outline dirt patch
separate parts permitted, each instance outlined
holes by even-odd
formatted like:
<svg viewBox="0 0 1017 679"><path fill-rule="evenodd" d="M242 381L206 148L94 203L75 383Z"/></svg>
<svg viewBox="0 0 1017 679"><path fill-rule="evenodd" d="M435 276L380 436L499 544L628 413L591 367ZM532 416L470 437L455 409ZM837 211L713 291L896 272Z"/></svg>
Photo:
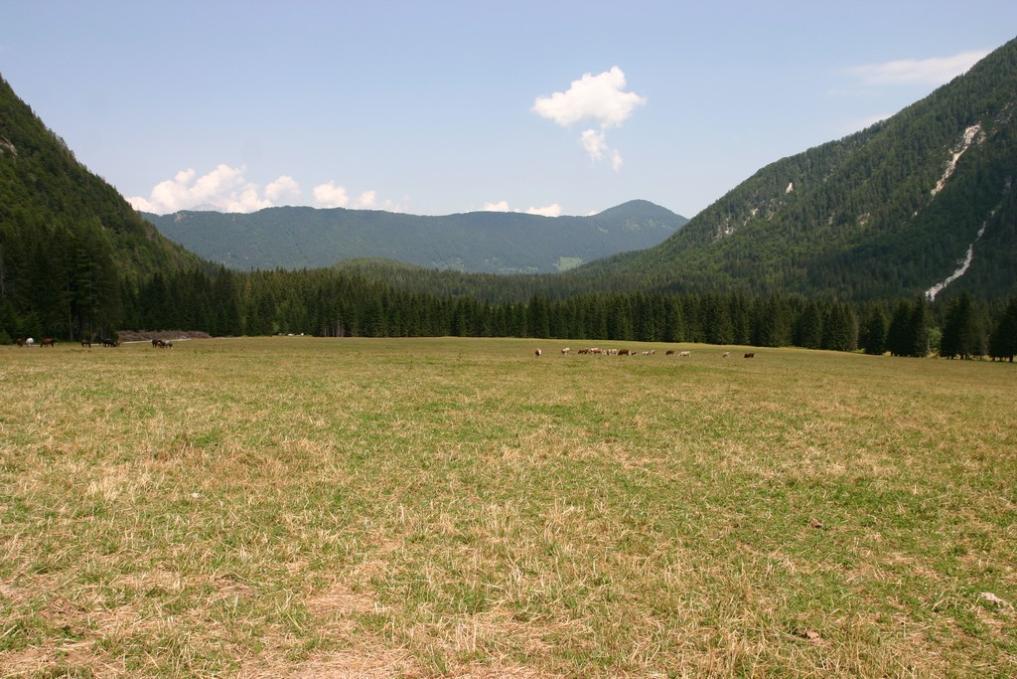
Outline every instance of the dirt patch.
<svg viewBox="0 0 1017 679"><path fill-rule="evenodd" d="M357 593L344 584L336 583L328 589L314 596L307 601L307 608L315 617L326 618L343 617L370 612L377 609L378 604L373 596L363 593Z"/></svg>
<svg viewBox="0 0 1017 679"><path fill-rule="evenodd" d="M419 677L423 676L411 655L407 651L392 649L352 649L329 654L293 664L289 664L276 660L266 660L248 664L253 665L241 670L237 676L243 679L273 679L279 677L286 677L292 679L388 679L394 677Z"/></svg>

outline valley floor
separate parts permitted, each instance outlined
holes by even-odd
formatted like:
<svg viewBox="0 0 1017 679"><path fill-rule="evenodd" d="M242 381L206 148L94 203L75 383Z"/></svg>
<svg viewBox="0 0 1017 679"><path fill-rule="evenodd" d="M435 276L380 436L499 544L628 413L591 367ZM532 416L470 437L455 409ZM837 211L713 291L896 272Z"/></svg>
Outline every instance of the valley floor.
<svg viewBox="0 0 1017 679"><path fill-rule="evenodd" d="M787 349L758 349L749 361L735 348L683 345L690 358L665 357L662 345L601 342L596 345L658 350L654 356L562 356L558 349L596 344L574 341L454 339L329 339L277 338L184 341L168 351L141 344L111 348L0 349L0 676L327 677L450 676L1017 676L1017 430L1012 423L1017 370L1010 364L906 359Z"/></svg>

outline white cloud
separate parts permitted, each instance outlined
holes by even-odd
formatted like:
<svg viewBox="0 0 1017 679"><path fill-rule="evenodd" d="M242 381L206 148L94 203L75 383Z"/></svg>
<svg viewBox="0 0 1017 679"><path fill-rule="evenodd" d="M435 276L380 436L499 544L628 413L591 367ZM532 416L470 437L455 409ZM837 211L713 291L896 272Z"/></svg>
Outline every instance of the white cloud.
<svg viewBox="0 0 1017 679"><path fill-rule="evenodd" d="M858 78L866 85L941 85L964 73L990 52L983 50L973 50L959 53L951 56L920 59L905 59L857 66L846 69L848 73Z"/></svg>
<svg viewBox="0 0 1017 679"><path fill-rule="evenodd" d="M349 203L349 197L345 187L336 185L331 180L323 184L318 185L313 188L313 193L315 206L321 208L327 208L346 207Z"/></svg>
<svg viewBox="0 0 1017 679"><path fill-rule="evenodd" d="M157 183L148 197L136 196L127 199L135 209L162 214L195 209L245 213L279 205L299 205L303 194L298 182L290 176L282 175L265 185L263 189L244 178L245 168L221 164L200 178L194 169L181 170L171 179ZM367 190L352 198L344 187L330 181L314 187L312 192L315 207L347 207L373 209L378 205L377 191ZM398 205L385 201L386 208L399 209Z"/></svg>
<svg viewBox="0 0 1017 679"><path fill-rule="evenodd" d="M276 204L286 201L296 202L301 196L301 191L297 182L291 176L283 175L268 184L265 188L265 194L266 198Z"/></svg>
<svg viewBox="0 0 1017 679"><path fill-rule="evenodd" d="M376 202L376 191L372 190L362 192L354 202L354 207L365 209L369 209L374 207Z"/></svg>
<svg viewBox="0 0 1017 679"><path fill-rule="evenodd" d="M645 104L645 98L633 92L625 92L626 80L624 73L619 67L613 66L610 70L596 75L586 73L578 80L572 81L568 90L561 92L554 92L549 97L536 97L532 110L539 115L566 127L583 120L594 120L603 128L619 125L629 118L636 107Z"/></svg>
<svg viewBox="0 0 1017 679"><path fill-rule="evenodd" d="M272 206L272 200L261 196L256 185L246 180L243 167L233 167L226 164L221 164L206 174L198 177L196 171L190 168L177 172L173 178L159 183L152 189L148 198L139 196L129 197L128 200L136 209L160 213L167 213L191 209L205 209L229 212L249 212Z"/></svg>
<svg viewBox="0 0 1017 679"><path fill-rule="evenodd" d="M599 160L603 157L604 151L608 148L606 143L605 132L592 129L588 129L581 132L580 140L582 145L592 160Z"/></svg>
<svg viewBox="0 0 1017 679"><path fill-rule="evenodd" d="M365 191L355 198L351 199L346 188L336 184L331 180L325 183L315 186L313 192L315 207L324 208L337 208L370 209L375 207L377 200L377 192L373 190Z"/></svg>
<svg viewBox="0 0 1017 679"><path fill-rule="evenodd" d="M611 162L612 168L615 172L619 172L623 164L623 160L620 154L617 150L613 150L611 156Z"/></svg>
<svg viewBox="0 0 1017 679"><path fill-rule="evenodd" d="M583 121L593 121L599 125L599 129L591 128L584 130L580 136L580 142L591 159L597 162L608 156L615 172L622 168L622 160L619 152L610 148L606 141L606 128L619 126L631 117L636 107L646 104L646 98L633 92L625 92L626 80L623 71L614 65L610 70L596 75L586 73L578 80L573 81L565 92L555 92L545 97L537 97L532 108L533 112L564 127Z"/></svg>
<svg viewBox="0 0 1017 679"><path fill-rule="evenodd" d="M518 213L523 212L527 214L549 217L557 217L561 215L562 211L561 207L558 203L554 203L544 206L534 207L530 207L525 210L511 209L507 201L503 200L501 201L484 203L481 211L496 212L514 212Z"/></svg>
<svg viewBox="0 0 1017 679"><path fill-rule="evenodd" d="M524 211L528 214L549 217L557 217L561 215L562 212L560 204L553 203L548 205L540 207L529 207Z"/></svg>

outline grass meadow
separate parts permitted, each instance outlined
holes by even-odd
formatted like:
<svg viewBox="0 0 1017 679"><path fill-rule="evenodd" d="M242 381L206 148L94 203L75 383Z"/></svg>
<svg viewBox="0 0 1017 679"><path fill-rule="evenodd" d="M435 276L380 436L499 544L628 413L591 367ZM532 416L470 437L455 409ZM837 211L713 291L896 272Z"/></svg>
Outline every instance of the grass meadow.
<svg viewBox="0 0 1017 679"><path fill-rule="evenodd" d="M606 342L598 345L658 350L652 357L561 356L561 341L480 339L328 339L278 338L183 341L170 351L142 344L111 348L0 349L0 676L476 677L933 676L1011 677L1017 675L1017 366L979 362L903 359L789 349L756 349L756 359L722 358L723 347L687 345L691 358L665 357L661 346Z"/></svg>

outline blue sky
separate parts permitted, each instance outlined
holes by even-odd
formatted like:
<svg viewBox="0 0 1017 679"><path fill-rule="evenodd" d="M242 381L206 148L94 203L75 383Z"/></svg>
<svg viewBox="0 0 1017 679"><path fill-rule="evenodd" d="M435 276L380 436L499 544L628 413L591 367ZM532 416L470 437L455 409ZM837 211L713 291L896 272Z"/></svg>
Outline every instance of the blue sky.
<svg viewBox="0 0 1017 679"><path fill-rule="evenodd" d="M160 212L203 207L243 211L270 204L346 205L435 214L490 208L584 215L633 198L646 198L691 217L766 163L847 134L920 98L983 53L1017 35L1017 2L915 2L623 3L336 2L265 3L3 2L0 32L0 72L84 163L138 203Z"/></svg>

